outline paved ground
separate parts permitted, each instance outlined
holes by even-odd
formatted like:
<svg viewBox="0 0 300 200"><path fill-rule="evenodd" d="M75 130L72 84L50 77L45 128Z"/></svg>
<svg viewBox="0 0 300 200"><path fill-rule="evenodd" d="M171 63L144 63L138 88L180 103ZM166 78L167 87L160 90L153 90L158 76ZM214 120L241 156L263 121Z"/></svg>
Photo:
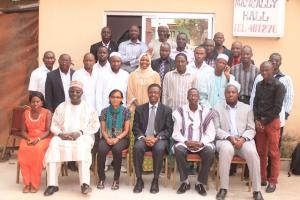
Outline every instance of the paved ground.
<svg viewBox="0 0 300 200"><path fill-rule="evenodd" d="M176 190L173 190L170 184L166 189L160 183L160 192L157 194L151 194L149 191L152 176L148 175L144 175L145 187L141 194L135 194L132 192L133 186L127 184L126 174L121 174L121 180L120 189L117 191L113 191L109 188L112 182L112 170L109 170L106 184L106 188L103 190L98 190L92 180L92 185L93 191L87 196L83 196L80 191L78 175L76 173L70 172L68 177L59 177L60 191L49 197L44 197L43 192L45 188L45 173L43 173L42 184L39 192L35 194L22 194L22 183L16 184L15 180L16 174L16 159L12 159L6 162L0 163L0 200L39 200L43 199L52 200L77 200L81 199L92 200L97 200L101 199L110 200L114 199L117 200L152 200L162 199L166 200L170 199L174 200L191 199L202 199L211 200L215 199L216 191L212 180L209 181L210 191L209 189L207 197L203 197L197 194L194 189L195 177L190 177L192 185L192 189L184 194L180 195L176 195ZM300 200L299 189L300 191L300 176L287 177L287 171L281 171L279 179L279 183L276 192L272 194L266 194L263 190L263 195L266 200ZM252 192L247 192L247 187L245 186L245 182L241 182L239 176L230 177L230 190L226 199L229 200L248 200L252 199Z"/></svg>

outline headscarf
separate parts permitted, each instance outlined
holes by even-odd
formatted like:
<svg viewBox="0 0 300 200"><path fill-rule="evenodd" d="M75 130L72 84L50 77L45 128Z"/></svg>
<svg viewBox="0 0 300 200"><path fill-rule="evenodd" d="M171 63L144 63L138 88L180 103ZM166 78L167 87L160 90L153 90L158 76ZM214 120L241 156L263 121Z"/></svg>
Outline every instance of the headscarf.
<svg viewBox="0 0 300 200"><path fill-rule="evenodd" d="M138 73L140 77L145 78L147 78L153 76L154 73L155 75L155 71L152 69L151 64L151 59L150 55L146 53L142 53L139 57L139 65L137 69L135 70L137 74ZM143 69L140 67L140 63L143 56L147 56L149 60L149 65L147 69Z"/></svg>

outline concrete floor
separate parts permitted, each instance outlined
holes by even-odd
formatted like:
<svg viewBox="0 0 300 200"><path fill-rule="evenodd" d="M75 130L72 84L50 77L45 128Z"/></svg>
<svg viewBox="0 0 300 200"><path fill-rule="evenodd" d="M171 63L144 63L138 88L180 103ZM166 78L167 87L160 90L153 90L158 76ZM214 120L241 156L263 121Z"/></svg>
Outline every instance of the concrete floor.
<svg viewBox="0 0 300 200"><path fill-rule="evenodd" d="M35 194L23 194L22 191L23 186L22 183L16 184L15 180L16 176L16 159L14 158L0 164L0 200L38 200L43 199L54 200L77 200L81 199L92 200L96 200L103 199L108 200L112 199L119 200L152 200L162 199L166 200L170 199L174 200L191 199L195 199L193 198L211 200L215 199L216 192L213 181L210 178L209 183L210 189L206 197L199 196L194 189L195 177L190 177L192 189L181 195L177 195L175 190L173 190L170 184L166 189L163 186L161 182L160 187L160 192L157 194L152 194L149 192L152 175L145 175L143 178L145 183L145 187L142 193L136 194L132 193L133 186L127 184L126 174L121 174L121 180L120 189L117 191L112 191L110 188L112 181L112 169L107 174L106 188L103 190L98 190L93 181L93 177L91 177L93 191L89 195L85 196L80 193L79 179L77 173L71 172L70 171L69 176L59 177L60 191L49 197L44 197L43 192L45 189L45 172L43 172L42 185L39 192ZM271 194L266 194L263 187L263 192L264 199L275 200L300 200L299 189L300 191L300 176L287 177L287 171L281 171L279 179L279 183L275 192ZM229 200L248 200L252 199L252 192L247 192L247 187L245 186L245 182L240 182L240 177L237 175L230 178L230 189L226 199Z"/></svg>

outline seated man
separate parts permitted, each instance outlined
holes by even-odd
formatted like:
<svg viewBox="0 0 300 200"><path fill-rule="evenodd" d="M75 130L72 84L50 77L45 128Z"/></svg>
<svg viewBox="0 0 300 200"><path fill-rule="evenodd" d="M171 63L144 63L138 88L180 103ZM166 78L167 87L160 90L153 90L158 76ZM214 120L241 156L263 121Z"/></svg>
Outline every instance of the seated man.
<svg viewBox="0 0 300 200"><path fill-rule="evenodd" d="M97 132L100 126L96 111L85 102L81 100L83 84L78 81L72 81L69 90L70 101L66 101L60 104L56 109L53 116L50 129L54 136L51 141L44 160L47 172L47 182L48 186L44 193L45 197L51 195L59 190L58 185L58 178L61 162L70 161L77 161L79 170L81 189L81 193L86 194L91 191L90 185L90 166L92 162L91 150L94 143L94 136L93 134Z"/></svg>
<svg viewBox="0 0 300 200"><path fill-rule="evenodd" d="M216 134L214 125L212 119L215 116L212 110L202 106L199 103L199 91L194 88L190 88L187 93L188 104L178 108L179 109L173 112L174 126L174 130L172 136L176 143L174 147L175 152L175 156L179 171L181 184L178 190L177 189L177 194L181 194L190 189L190 184L188 180L188 174L186 166L187 162L186 157L188 153L193 153L198 154L202 157L201 166L201 170L200 170L195 188L198 193L203 196L206 196L206 191L203 185L207 185L208 177L211 165L213 164L214 156L215 151L213 142Z"/></svg>
<svg viewBox="0 0 300 200"><path fill-rule="evenodd" d="M153 167L154 177L151 185L150 192L155 193L159 192L158 178L162 168L163 156L167 148L168 140L171 135L173 130L172 111L170 108L160 103L159 100L161 93L161 87L157 84L151 84L148 88L149 103L144 104L137 107L135 113L133 125L133 133L135 137L135 143L133 149L133 159L137 180L136 184L133 191L135 193L140 193L144 187L144 183L142 179L142 174L143 170L142 168L144 156L145 151L152 151L153 155Z"/></svg>
<svg viewBox="0 0 300 200"><path fill-rule="evenodd" d="M237 155L245 159L250 171L250 175L253 185L253 198L256 200L262 200L263 198L261 193L260 160L256 148L254 139L255 133L255 127L253 113L249 105L243 103L238 101L238 97L240 86L238 83L229 83L225 89L225 96L226 102L219 103L215 108L216 112L216 116L214 119L217 135L216 149L219 154L219 171L221 183L221 188L216 196L216 200L221 200L225 199L227 193L229 182L229 174L230 166L233 156Z"/></svg>

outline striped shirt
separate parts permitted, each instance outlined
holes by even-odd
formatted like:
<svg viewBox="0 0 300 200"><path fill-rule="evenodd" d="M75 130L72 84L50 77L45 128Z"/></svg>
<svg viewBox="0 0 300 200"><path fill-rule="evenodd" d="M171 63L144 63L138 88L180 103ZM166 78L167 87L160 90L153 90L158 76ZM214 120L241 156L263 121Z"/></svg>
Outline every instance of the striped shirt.
<svg viewBox="0 0 300 200"><path fill-rule="evenodd" d="M196 76L192 75L188 70L183 74L178 73L177 69L167 73L164 78L163 85L162 104L167 105L172 108L173 111L184 105L188 103L187 97L187 93L190 88L196 87Z"/></svg>
<svg viewBox="0 0 300 200"><path fill-rule="evenodd" d="M128 40L121 43L120 42L119 49L119 53L121 53L122 57L122 62L124 63L129 61L130 62L130 66L133 70L134 69L137 67L139 63L138 59L141 54L146 52L147 51L147 47L146 44L138 40L135 43L130 40Z"/></svg>
<svg viewBox="0 0 300 200"><path fill-rule="evenodd" d="M242 63L241 63L237 65L236 65L232 68L231 73L235 78L236 81L240 83L241 86L240 93L241 96L245 95L246 96L250 96L253 88L254 81L259 72L258 68L255 65L251 64L250 67L246 70L245 70Z"/></svg>
<svg viewBox="0 0 300 200"><path fill-rule="evenodd" d="M293 105L294 92L293 85L291 78L287 75L285 75L280 72L273 76L276 78L284 85L286 90L285 97L284 97L282 109L280 113L280 121L281 127L284 127L285 125L285 113L290 113ZM256 91L256 87L257 83L263 80L263 77L259 74L255 80L252 91L250 101L250 106L253 107L253 103Z"/></svg>

